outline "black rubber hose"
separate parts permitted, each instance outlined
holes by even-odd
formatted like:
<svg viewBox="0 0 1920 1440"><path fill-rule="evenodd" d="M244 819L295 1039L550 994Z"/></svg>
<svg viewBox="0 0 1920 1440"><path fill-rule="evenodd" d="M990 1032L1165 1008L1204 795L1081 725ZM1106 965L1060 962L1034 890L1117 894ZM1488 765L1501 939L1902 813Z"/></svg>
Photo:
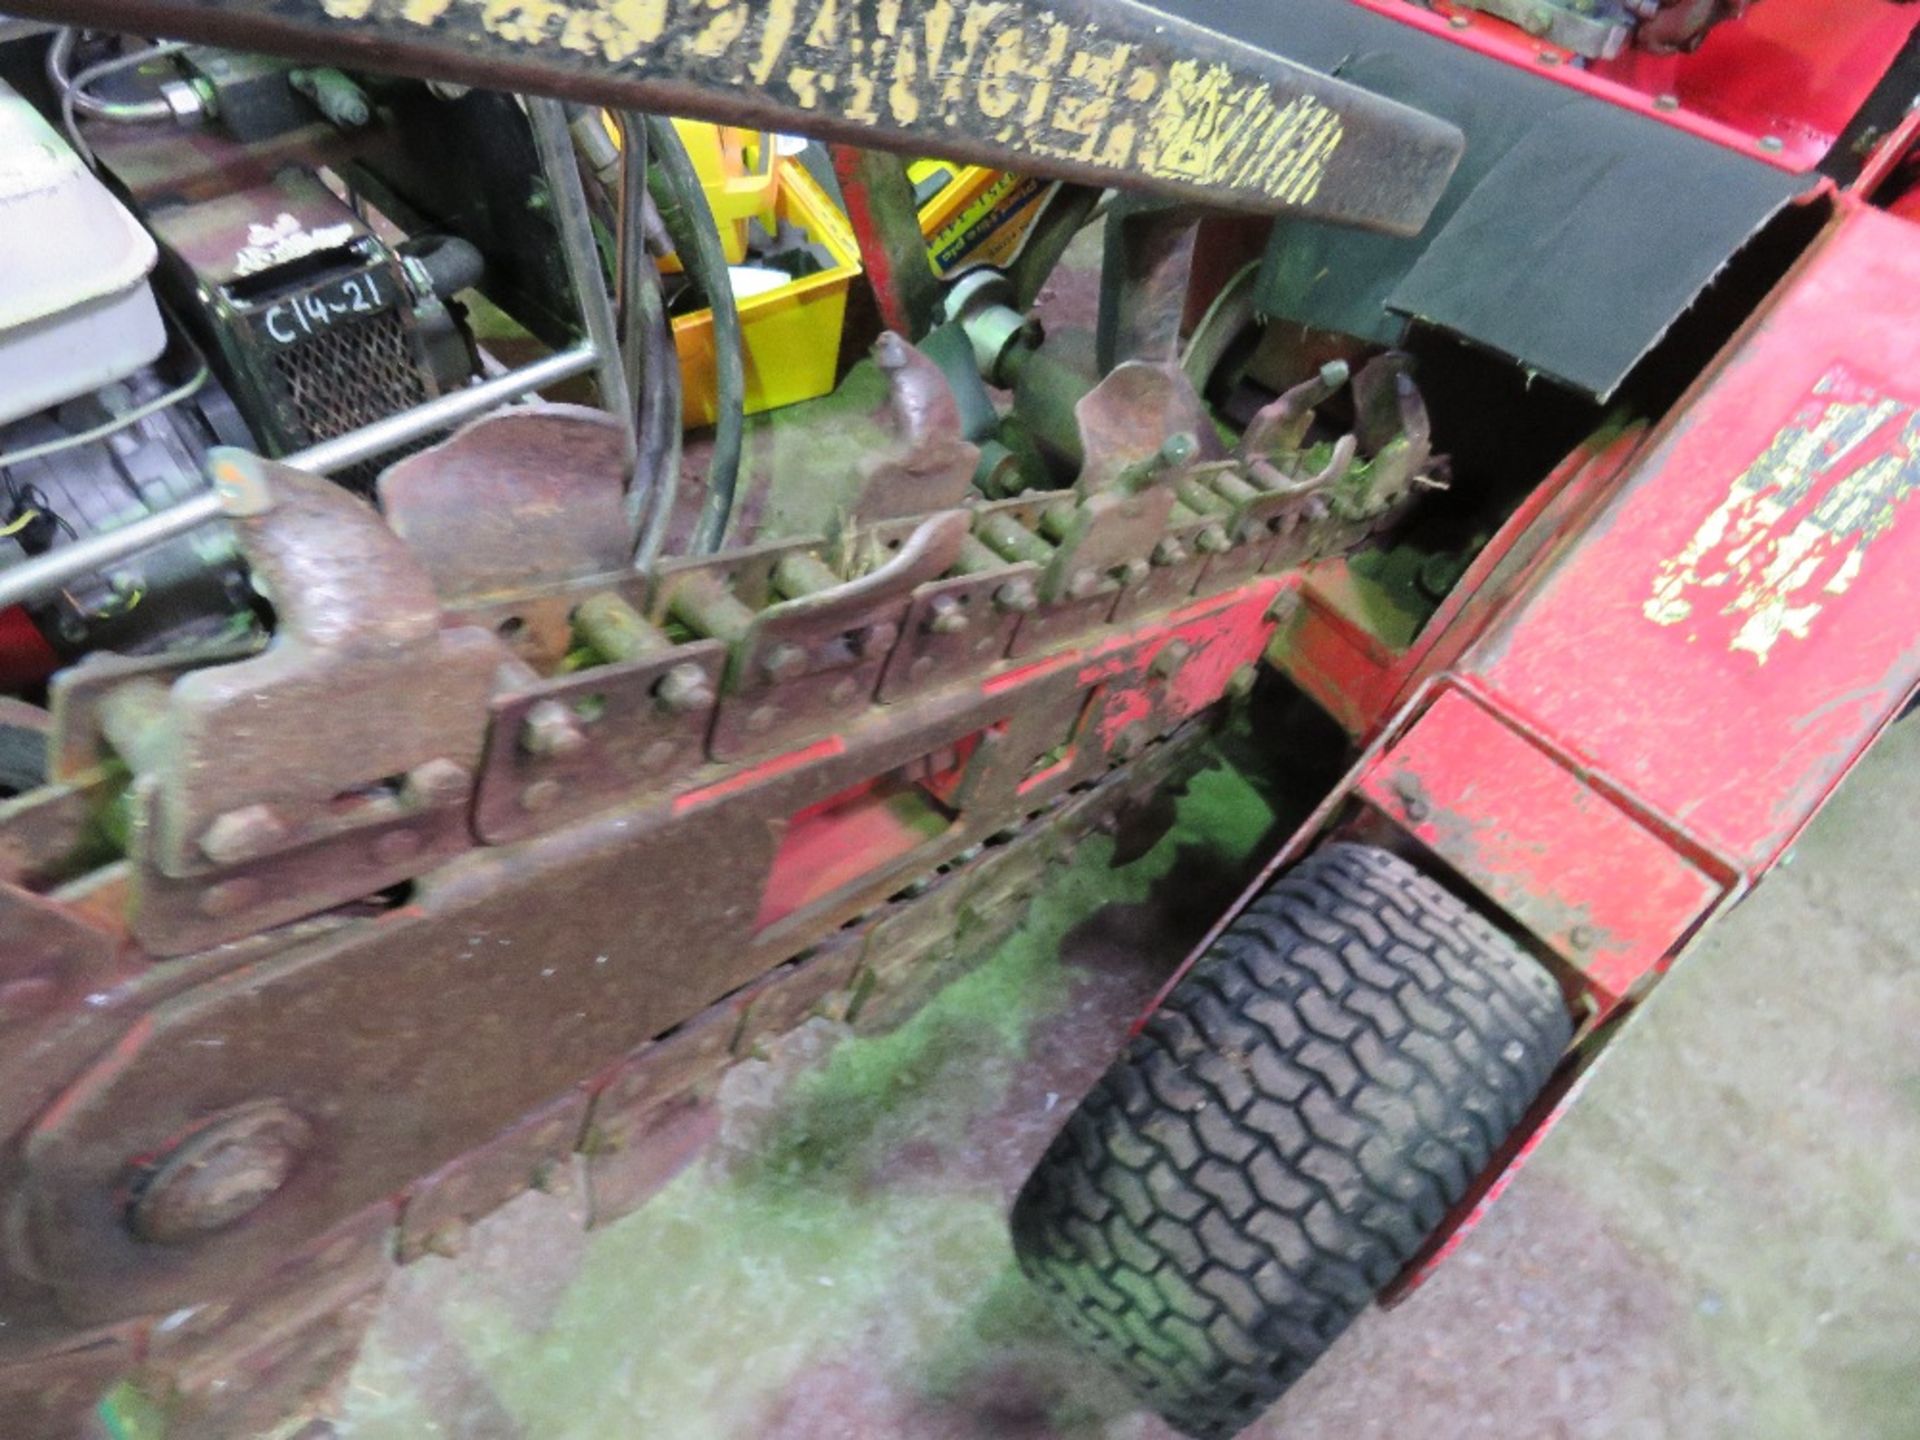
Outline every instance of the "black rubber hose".
<svg viewBox="0 0 1920 1440"><path fill-rule="evenodd" d="M745 395L744 344L741 323L721 236L694 165L670 120L648 115L646 129L654 162L649 171L649 187L688 276L705 294L713 315L717 386L716 440L706 493L691 547L694 554L711 554L721 548L732 512L742 452Z"/></svg>
<svg viewBox="0 0 1920 1440"><path fill-rule="evenodd" d="M651 207L648 202L649 145L644 117L630 113L622 115L621 202L623 207L621 241L622 351L630 392L638 396L636 485L629 497L630 517L637 544L633 560L638 568L650 569L660 554L675 507L679 485L682 450L682 380L659 270L649 252L646 237Z"/></svg>

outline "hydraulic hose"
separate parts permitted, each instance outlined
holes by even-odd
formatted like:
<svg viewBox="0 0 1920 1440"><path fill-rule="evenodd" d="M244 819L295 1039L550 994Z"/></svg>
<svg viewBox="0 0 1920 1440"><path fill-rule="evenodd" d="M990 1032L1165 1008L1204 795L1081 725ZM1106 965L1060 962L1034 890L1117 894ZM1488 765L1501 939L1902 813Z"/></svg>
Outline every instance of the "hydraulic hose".
<svg viewBox="0 0 1920 1440"><path fill-rule="evenodd" d="M622 306L622 354L630 392L638 396L638 477L646 480L629 495L630 517L637 543L634 559L637 568L650 570L661 552L678 496L682 451L682 379L659 271L647 245L650 205L648 189L649 146L645 117L630 113L622 115L620 274Z"/></svg>
<svg viewBox="0 0 1920 1440"><path fill-rule="evenodd" d="M716 439L706 492L690 549L696 554L710 554L721 548L732 512L742 452L745 395L744 344L740 318L720 233L694 165L670 120L648 115L645 126L654 163L649 170L649 188L688 275L704 292L713 314L716 369Z"/></svg>

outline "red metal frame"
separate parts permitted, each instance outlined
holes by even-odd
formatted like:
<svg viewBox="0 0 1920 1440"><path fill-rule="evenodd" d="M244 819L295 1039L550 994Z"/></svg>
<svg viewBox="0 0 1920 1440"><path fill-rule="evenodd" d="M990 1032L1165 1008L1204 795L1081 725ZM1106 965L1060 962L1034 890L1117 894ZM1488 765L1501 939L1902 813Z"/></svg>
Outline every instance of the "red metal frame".
<svg viewBox="0 0 1920 1440"><path fill-rule="evenodd" d="M1751 153L1765 162L1799 174L1813 169L1830 151L1920 21L1920 12L1895 0L1765 0L1735 22L1721 24L1692 54L1657 56L1630 49L1618 58L1585 66L1573 53L1543 42L1504 20L1442 0L1425 9L1399 0L1354 0L1393 19L1722 145Z"/></svg>
<svg viewBox="0 0 1920 1440"><path fill-rule="evenodd" d="M1920 234L1911 220L1872 207L1870 196L1916 138L1902 125L1849 193L1836 194L1830 225L1656 430L1635 429L1590 442L1555 470L1480 556L1441 611L1411 644L1394 648L1364 626L1345 568L1325 565L1309 577L1278 650L1285 668L1365 746L1355 767L1167 983L1162 999L1254 895L1343 821L1390 828L1448 870L1556 964L1588 1018L1569 1065L1503 1154L1394 1290L1403 1295L1460 1243L1570 1102L1572 1087L1649 984L1780 858L1920 685L1920 516L1920 282Z"/></svg>

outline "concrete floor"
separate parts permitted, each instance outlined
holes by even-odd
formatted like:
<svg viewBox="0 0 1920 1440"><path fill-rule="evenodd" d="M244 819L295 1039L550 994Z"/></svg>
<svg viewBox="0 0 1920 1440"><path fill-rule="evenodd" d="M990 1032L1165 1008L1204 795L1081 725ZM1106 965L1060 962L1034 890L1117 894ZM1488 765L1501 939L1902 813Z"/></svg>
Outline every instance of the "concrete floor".
<svg viewBox="0 0 1920 1440"><path fill-rule="evenodd" d="M1184 941L1233 888L1234 873L1275 822L1271 799L1230 768L1199 779L1174 834L1143 862L1109 871L1097 842L1042 900L1022 933L893 1036L854 1040L818 1020L773 1056L729 1076L720 1139L644 1209L608 1229L583 1232L576 1202L529 1195L481 1225L465 1256L417 1262L394 1281L349 1391L345 1440L987 1440L1164 1440L1170 1433L1060 1339L1014 1270L1002 1219L1010 1195ZM1911 861L1920 845L1920 725L1906 725L1873 755L1782 870L1702 942L1605 1059L1575 1110L1460 1254L1398 1310L1368 1314L1253 1435L1301 1440L1466 1436L1904 1440L1920 1436L1920 917Z"/></svg>

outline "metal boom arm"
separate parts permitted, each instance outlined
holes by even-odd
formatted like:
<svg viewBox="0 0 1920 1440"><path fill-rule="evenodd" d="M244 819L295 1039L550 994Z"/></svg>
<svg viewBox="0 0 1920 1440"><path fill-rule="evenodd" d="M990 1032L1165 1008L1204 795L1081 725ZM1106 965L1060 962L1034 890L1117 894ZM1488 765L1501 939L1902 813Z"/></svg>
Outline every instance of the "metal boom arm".
<svg viewBox="0 0 1920 1440"><path fill-rule="evenodd" d="M882 149L938 155L1245 211L1298 213L1393 234L1417 232L1438 199L1464 146L1459 130L1443 121L1128 0L732 0L9 0L13 12L52 20L205 41L346 65L803 133Z"/></svg>

